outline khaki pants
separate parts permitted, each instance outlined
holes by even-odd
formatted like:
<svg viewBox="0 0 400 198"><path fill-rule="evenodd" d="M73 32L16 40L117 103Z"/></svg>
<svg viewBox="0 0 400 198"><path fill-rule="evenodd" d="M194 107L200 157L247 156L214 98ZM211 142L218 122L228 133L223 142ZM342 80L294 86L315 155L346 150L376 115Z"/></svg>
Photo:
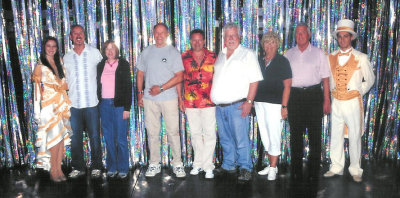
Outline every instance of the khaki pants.
<svg viewBox="0 0 400 198"><path fill-rule="evenodd" d="M177 99L166 101L155 101L143 99L144 104L145 118L145 123L148 135L148 141L150 153L150 157L149 164L159 164L161 160L160 153L160 143L161 116L162 114L165 122L168 143L172 151L173 159L171 163L173 167L182 166L181 153L180 141L179 126L179 118L178 101Z"/></svg>
<svg viewBox="0 0 400 198"><path fill-rule="evenodd" d="M193 168L201 168L204 170L213 170L214 168L213 159L216 142L216 126L215 107L208 107L206 108L186 108L186 113L190 129L191 135L191 139L193 147L194 153L194 157Z"/></svg>

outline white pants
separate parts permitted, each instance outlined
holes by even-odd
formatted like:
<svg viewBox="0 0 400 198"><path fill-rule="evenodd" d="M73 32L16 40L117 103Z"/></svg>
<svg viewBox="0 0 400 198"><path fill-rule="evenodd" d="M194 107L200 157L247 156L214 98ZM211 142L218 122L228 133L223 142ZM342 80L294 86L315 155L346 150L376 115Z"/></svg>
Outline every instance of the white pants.
<svg viewBox="0 0 400 198"><path fill-rule="evenodd" d="M258 123L260 132L260 136L265 149L268 153L268 154L273 156L277 156L281 154L281 135L283 124L281 113L281 104L275 104L263 102L255 102L255 109Z"/></svg>
<svg viewBox="0 0 400 198"><path fill-rule="evenodd" d="M186 114L190 128L192 145L193 145L194 157L193 168L201 168L204 170L211 170L215 169L213 161L214 151L216 143L216 114L215 116L216 108L214 107L209 107L205 108L186 108Z"/></svg>
<svg viewBox="0 0 400 198"><path fill-rule="evenodd" d="M362 136L360 127L361 127L360 109L359 98L354 98L349 100L341 100L333 99L332 102L331 127L331 135L330 156L332 164L331 163L330 171L337 173L342 173L344 168L345 163L344 144L344 127L346 123L348 130L349 146L350 162L349 171L352 176L357 175L362 176L363 171L360 167L361 161L361 136Z"/></svg>

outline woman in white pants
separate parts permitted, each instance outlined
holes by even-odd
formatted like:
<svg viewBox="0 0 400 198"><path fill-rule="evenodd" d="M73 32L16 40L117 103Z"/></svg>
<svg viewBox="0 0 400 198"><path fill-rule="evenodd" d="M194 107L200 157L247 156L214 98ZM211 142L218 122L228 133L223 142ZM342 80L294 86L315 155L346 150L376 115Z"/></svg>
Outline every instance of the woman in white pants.
<svg viewBox="0 0 400 198"><path fill-rule="evenodd" d="M283 56L277 53L281 42L277 33L273 32L268 32L263 35L261 44L264 50L263 55L259 59L259 65L260 65L264 80L259 82L257 93L255 100L255 109L258 121L261 139L265 150L267 152L270 165L268 166L258 173L261 175L268 175L268 180L275 180L278 171L277 164L280 153L281 141L281 133L283 125L283 120L287 118L288 114L287 106L290 93L292 73L289 61Z"/></svg>

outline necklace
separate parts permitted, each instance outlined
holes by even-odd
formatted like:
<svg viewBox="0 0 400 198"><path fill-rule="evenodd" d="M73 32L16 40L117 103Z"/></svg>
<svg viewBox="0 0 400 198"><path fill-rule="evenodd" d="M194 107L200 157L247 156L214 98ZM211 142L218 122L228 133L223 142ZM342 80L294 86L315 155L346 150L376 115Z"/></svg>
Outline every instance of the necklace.
<svg viewBox="0 0 400 198"><path fill-rule="evenodd" d="M116 60L112 63L110 63L107 59L107 62L110 66L111 67L115 66L114 65L118 60L119 59Z"/></svg>

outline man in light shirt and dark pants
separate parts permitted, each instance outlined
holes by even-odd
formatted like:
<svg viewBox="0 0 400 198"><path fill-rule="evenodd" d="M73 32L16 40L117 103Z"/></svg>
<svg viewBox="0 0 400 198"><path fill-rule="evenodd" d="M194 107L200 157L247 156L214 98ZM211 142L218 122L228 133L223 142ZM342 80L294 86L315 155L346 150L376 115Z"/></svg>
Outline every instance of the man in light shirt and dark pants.
<svg viewBox="0 0 400 198"><path fill-rule="evenodd" d="M309 153L308 168L310 178L317 179L319 174L321 155L321 146L322 118L324 114L330 113L329 77L330 73L327 58L324 52L320 49L311 45L309 41L311 37L311 33L306 23L301 23L296 26L295 36L297 45L287 51L285 55L288 59L290 63L292 71L292 84L291 93L288 106L288 115L291 135L290 138L292 165L292 176L296 179L302 178L302 167L303 151L304 147L303 142L303 136L308 129L309 147ZM323 90L320 88L322 83Z"/></svg>

